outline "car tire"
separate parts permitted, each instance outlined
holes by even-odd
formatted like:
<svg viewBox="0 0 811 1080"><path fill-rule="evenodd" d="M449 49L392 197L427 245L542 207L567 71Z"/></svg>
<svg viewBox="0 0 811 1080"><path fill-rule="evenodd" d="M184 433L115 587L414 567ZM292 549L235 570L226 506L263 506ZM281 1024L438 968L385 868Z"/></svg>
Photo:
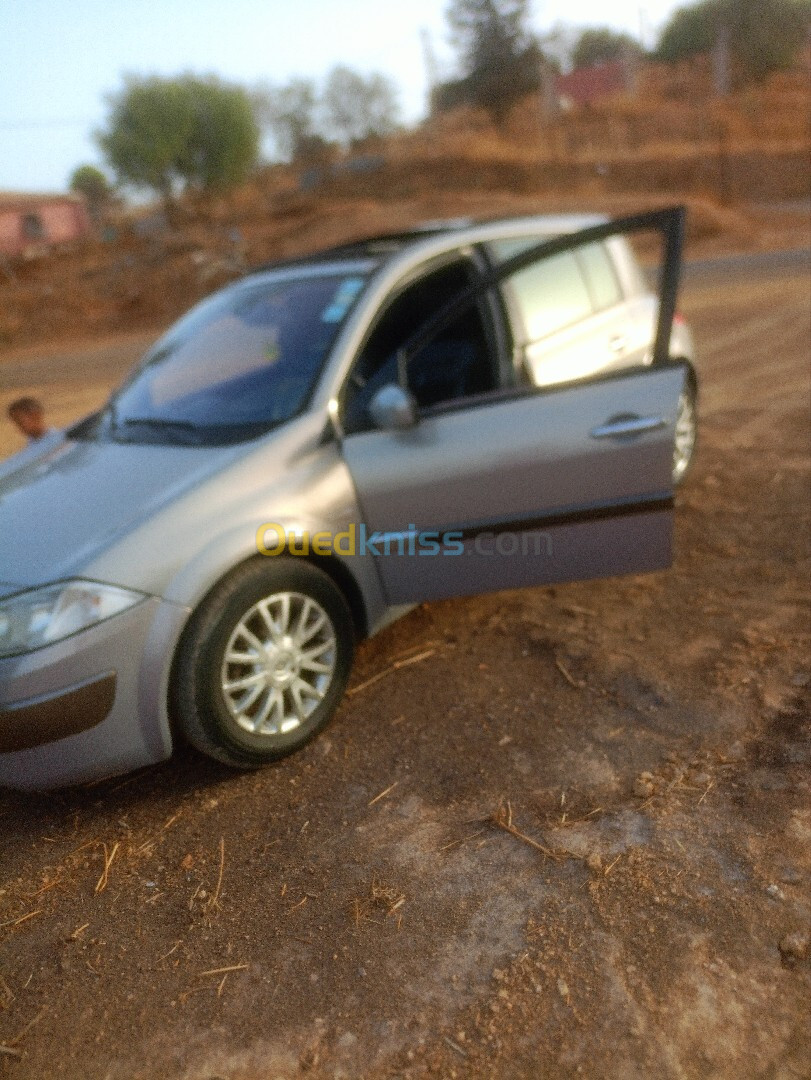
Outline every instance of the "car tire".
<svg viewBox="0 0 811 1080"><path fill-rule="evenodd" d="M354 624L344 596L326 572L302 560L281 557L270 562L263 558L245 563L216 586L191 617L176 655L171 679L170 700L173 716L190 743L204 754L237 768L256 768L294 752L312 738L330 720L342 696L351 669L354 647Z"/></svg>
<svg viewBox="0 0 811 1080"><path fill-rule="evenodd" d="M672 478L674 486L678 486L686 478L694 460L697 436L697 397L695 387L688 381L680 394L675 422Z"/></svg>

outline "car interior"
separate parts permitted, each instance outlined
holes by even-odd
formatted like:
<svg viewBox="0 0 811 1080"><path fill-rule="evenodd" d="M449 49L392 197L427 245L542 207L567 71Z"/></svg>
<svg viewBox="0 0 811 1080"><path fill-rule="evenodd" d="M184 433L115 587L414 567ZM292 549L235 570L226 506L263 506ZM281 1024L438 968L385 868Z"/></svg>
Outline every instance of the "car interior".
<svg viewBox="0 0 811 1080"><path fill-rule="evenodd" d="M456 259L406 287L389 305L373 327L350 375L344 397L343 426L347 433L367 430L372 426L368 410L370 401L380 387L398 380L398 352L418 329L472 283L476 271L469 259ZM467 310L411 357L408 368L408 385L421 409L496 389L499 385L498 361L485 304L479 302Z"/></svg>

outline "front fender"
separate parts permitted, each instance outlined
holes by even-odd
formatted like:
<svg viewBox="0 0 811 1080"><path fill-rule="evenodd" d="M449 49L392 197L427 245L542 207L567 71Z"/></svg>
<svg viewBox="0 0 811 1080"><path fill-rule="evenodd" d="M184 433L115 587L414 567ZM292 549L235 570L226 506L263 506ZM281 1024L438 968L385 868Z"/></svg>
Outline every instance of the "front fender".
<svg viewBox="0 0 811 1080"><path fill-rule="evenodd" d="M272 522L288 536L299 537L303 535L314 536L320 532L335 534L346 531L352 522L348 520L340 522L280 514L266 516L264 520L233 527L211 539L181 569L168 584L164 598L174 604L184 606L191 613L220 581L246 560L257 557L272 559L272 555L263 556L258 546L262 527ZM323 566L346 592L346 581L351 582L353 596L348 598L354 611L357 602L361 604L360 625L370 628L377 626L385 615L387 607L374 557L368 554L343 555L337 552L321 557L311 550L305 555L297 555ZM331 564L338 564L339 570L331 572Z"/></svg>

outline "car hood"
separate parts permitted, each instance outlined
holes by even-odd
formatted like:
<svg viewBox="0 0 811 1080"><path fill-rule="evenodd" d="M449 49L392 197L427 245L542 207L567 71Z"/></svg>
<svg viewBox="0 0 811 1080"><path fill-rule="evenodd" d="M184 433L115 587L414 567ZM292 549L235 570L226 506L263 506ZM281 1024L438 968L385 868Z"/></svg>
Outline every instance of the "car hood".
<svg viewBox="0 0 811 1080"><path fill-rule="evenodd" d="M79 574L94 556L157 510L232 461L245 448L232 446L210 448L63 440L32 459L25 458L16 469L13 458L0 474L0 595Z"/></svg>

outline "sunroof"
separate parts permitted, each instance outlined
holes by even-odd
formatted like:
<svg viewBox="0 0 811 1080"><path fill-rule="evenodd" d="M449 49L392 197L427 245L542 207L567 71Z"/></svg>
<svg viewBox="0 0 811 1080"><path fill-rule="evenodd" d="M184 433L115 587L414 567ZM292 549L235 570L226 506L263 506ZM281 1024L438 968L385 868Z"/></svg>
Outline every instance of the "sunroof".
<svg viewBox="0 0 811 1080"><path fill-rule="evenodd" d="M470 218L455 218L453 219L429 221L415 226L409 230L380 234L374 236L359 238L303 255L274 260L253 268L252 273L277 267L304 264L325 259L356 258L382 258L395 254L408 245L417 243L429 237L445 234L452 231L469 227L474 223Z"/></svg>

